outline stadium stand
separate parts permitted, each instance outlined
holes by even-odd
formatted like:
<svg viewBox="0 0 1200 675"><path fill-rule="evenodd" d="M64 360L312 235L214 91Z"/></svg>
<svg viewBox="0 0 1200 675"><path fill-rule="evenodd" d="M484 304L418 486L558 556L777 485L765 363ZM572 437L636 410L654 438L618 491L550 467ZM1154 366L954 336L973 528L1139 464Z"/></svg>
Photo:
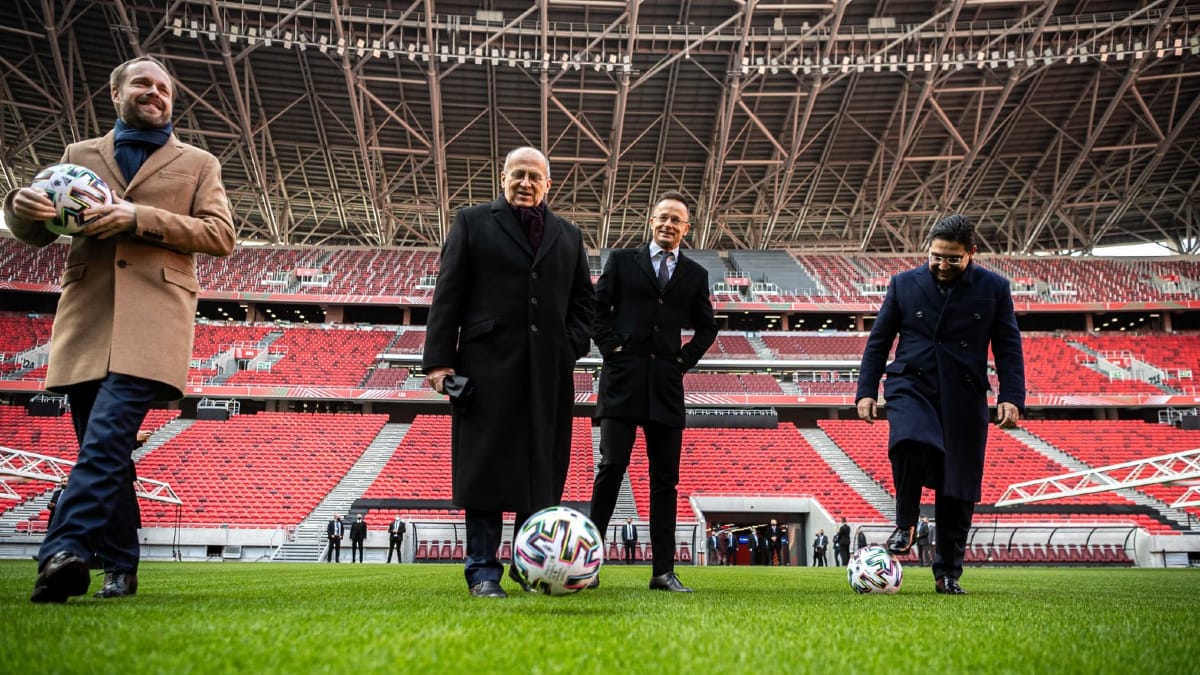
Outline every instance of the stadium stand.
<svg viewBox="0 0 1200 675"><path fill-rule="evenodd" d="M53 317L33 316L12 312L0 312L0 374L11 373L22 369L26 366L20 360L20 354L46 343L50 340Z"/></svg>
<svg viewBox="0 0 1200 675"><path fill-rule="evenodd" d="M268 346L269 370L250 369L237 371L227 381L231 384L320 384L328 386L357 386L365 377L369 368L395 334L392 330L358 329L291 328L281 332L281 336Z"/></svg>
<svg viewBox="0 0 1200 675"><path fill-rule="evenodd" d="M989 429L988 450L984 468L986 478L982 487L981 505L994 504L1011 484L1069 472L1069 468L1053 461L993 426ZM1174 529L1147 515L1138 513L1114 513L1111 506L1132 507L1132 503L1115 493L1099 493L1038 503L1019 514L988 513L976 512L976 523L1019 521L1039 518L1065 522L1079 521L1088 522L1131 521L1154 533L1170 533ZM817 425L828 434L848 456L894 497L895 489L887 456L888 426L885 419L869 425L856 420L820 420ZM933 492L927 489L922 494L922 505L932 513ZM1031 516L1034 508L1043 508L1045 515Z"/></svg>
<svg viewBox="0 0 1200 675"><path fill-rule="evenodd" d="M387 422L387 415L373 415L268 412L251 415L238 415L222 421L199 420L141 460L138 474L168 483L184 503L178 514L172 506L156 502L142 502L142 518L146 527L173 527L177 521L186 525L227 525L235 522L240 527L274 527L295 525L305 518L341 479Z"/></svg>
<svg viewBox="0 0 1200 675"><path fill-rule="evenodd" d="M24 407L11 405L0 405L0 435L3 445L15 450L75 461L78 453L78 445L73 424L69 414L54 417L30 416ZM0 512L10 509L31 498L54 489L54 484L44 481L24 480L7 477L5 482L20 496L20 500L0 500ZM153 409L148 414L141 428L144 431L155 431L180 415L178 410ZM37 517L17 525L19 531L43 532L49 515L44 509Z"/></svg>
<svg viewBox="0 0 1200 675"><path fill-rule="evenodd" d="M1029 420L1022 424L1026 429L1043 440L1091 467L1099 467L1200 448L1200 431L1179 429L1169 425L1147 423L1135 420L1092 420L1063 422L1059 421ZM1188 486L1184 485L1147 485L1136 489L1169 504L1181 496ZM1200 516L1200 508L1194 507L1187 509L1194 515Z"/></svg>
<svg viewBox="0 0 1200 675"><path fill-rule="evenodd" d="M754 496L809 496L815 498L830 513L860 521L879 522L887 520L839 476L812 448L793 425L785 424L773 429L758 429L708 428L685 429L678 490L678 515L681 522L696 517L688 498L699 493ZM644 438L637 435L628 472L639 517L644 521L649 519L649 480Z"/></svg>

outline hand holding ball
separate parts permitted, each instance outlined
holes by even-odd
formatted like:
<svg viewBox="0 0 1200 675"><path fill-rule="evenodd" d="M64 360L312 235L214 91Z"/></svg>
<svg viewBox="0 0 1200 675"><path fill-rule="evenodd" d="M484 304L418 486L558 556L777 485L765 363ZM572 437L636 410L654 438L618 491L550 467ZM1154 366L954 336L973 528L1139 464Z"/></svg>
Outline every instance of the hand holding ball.
<svg viewBox="0 0 1200 675"><path fill-rule="evenodd" d="M59 164L47 168L38 173L30 187L43 194L53 203L56 213L54 217L45 221L46 230L61 235L73 235L82 231L91 219L88 213L90 207L106 205L113 203L111 192L106 183L90 169L72 164Z"/></svg>

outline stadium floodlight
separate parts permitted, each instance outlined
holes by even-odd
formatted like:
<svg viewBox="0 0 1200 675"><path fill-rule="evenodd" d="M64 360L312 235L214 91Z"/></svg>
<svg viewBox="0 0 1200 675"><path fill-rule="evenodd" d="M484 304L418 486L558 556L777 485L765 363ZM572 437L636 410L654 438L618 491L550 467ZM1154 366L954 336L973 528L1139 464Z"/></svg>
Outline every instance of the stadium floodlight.
<svg viewBox="0 0 1200 675"><path fill-rule="evenodd" d="M456 48L456 57L457 63L462 64L465 62L466 54L466 49L463 45Z"/></svg>
<svg viewBox="0 0 1200 675"><path fill-rule="evenodd" d="M272 30L268 29L264 33L263 41L265 46L268 47L272 46L272 42L274 37L274 34Z"/></svg>
<svg viewBox="0 0 1200 675"><path fill-rule="evenodd" d="M593 71L598 72L603 68L603 58L601 54L596 54L593 58Z"/></svg>
<svg viewBox="0 0 1200 675"><path fill-rule="evenodd" d="M829 74L829 66L831 65L831 61L829 57L823 57L821 60L821 66L820 70L821 74Z"/></svg>
<svg viewBox="0 0 1200 675"><path fill-rule="evenodd" d="M373 39L372 44L372 54L373 58L380 58L382 51L382 45L380 39ZM391 56L390 52L388 56Z"/></svg>
<svg viewBox="0 0 1200 675"><path fill-rule="evenodd" d="M200 27L198 21L192 19L189 23L189 29L188 33L190 38L196 38ZM1181 40L1176 40L1177 43L1181 44Z"/></svg>
<svg viewBox="0 0 1200 675"><path fill-rule="evenodd" d="M355 43L357 50L358 56L365 57L367 53L366 43L363 38L358 38Z"/></svg>
<svg viewBox="0 0 1200 675"><path fill-rule="evenodd" d="M1117 61L1123 61L1125 57L1125 46L1122 42L1116 45L1115 52Z"/></svg>
<svg viewBox="0 0 1200 675"><path fill-rule="evenodd" d="M1015 64L1016 54L1015 50L1008 50L1006 56L1006 63L1008 68L1013 68Z"/></svg>
<svg viewBox="0 0 1200 675"><path fill-rule="evenodd" d="M1134 57L1139 60L1143 58L1145 54L1143 47L1143 43L1140 41L1134 41L1132 48L1134 52Z"/></svg>
<svg viewBox="0 0 1200 675"><path fill-rule="evenodd" d="M943 52L941 62L941 70L946 71L950 70L951 64L951 58L949 54Z"/></svg>
<svg viewBox="0 0 1200 675"><path fill-rule="evenodd" d="M882 59L881 55L877 54L872 57L872 70L877 73L881 71L882 65Z"/></svg>
<svg viewBox="0 0 1200 675"><path fill-rule="evenodd" d="M1031 49L1027 49L1025 56L1025 62L1027 66L1033 66L1035 63L1036 53Z"/></svg>
<svg viewBox="0 0 1200 675"><path fill-rule="evenodd" d="M217 27L215 23L209 23L207 37L212 41L216 41L217 37Z"/></svg>
<svg viewBox="0 0 1200 675"><path fill-rule="evenodd" d="M172 32L174 36L178 37L182 36L183 26L182 20L177 17L172 20Z"/></svg>
<svg viewBox="0 0 1200 675"><path fill-rule="evenodd" d="M898 56L893 54L888 55L889 71L893 72L897 71L898 67Z"/></svg>
<svg viewBox="0 0 1200 675"><path fill-rule="evenodd" d="M291 49L293 42L294 33L290 30L286 30L284 34L283 44L286 49Z"/></svg>
<svg viewBox="0 0 1200 675"><path fill-rule="evenodd" d="M911 73L915 68L915 54L907 54L905 59L906 63L906 69Z"/></svg>
<svg viewBox="0 0 1200 675"><path fill-rule="evenodd" d="M864 72L865 68L865 58L859 54L855 59L855 67L856 71L860 73Z"/></svg>
<svg viewBox="0 0 1200 675"><path fill-rule="evenodd" d="M336 51L337 55L341 56L345 54L346 46L345 38L339 37L337 41L336 47Z"/></svg>
<svg viewBox="0 0 1200 675"><path fill-rule="evenodd" d="M999 64L1000 52L996 50L990 51L990 57L989 66L994 70L998 68Z"/></svg>
<svg viewBox="0 0 1200 675"><path fill-rule="evenodd" d="M1055 55L1052 49L1048 48L1045 48L1042 55L1042 58L1044 65L1050 65L1052 62Z"/></svg>
<svg viewBox="0 0 1200 675"><path fill-rule="evenodd" d="M811 57L804 57L803 62L803 71L805 75L811 74L813 63Z"/></svg>
<svg viewBox="0 0 1200 675"><path fill-rule="evenodd" d="M955 55L955 70L962 70L964 65L965 59L965 55L961 53Z"/></svg>
<svg viewBox="0 0 1200 675"><path fill-rule="evenodd" d="M253 45L257 44L258 40L258 32L256 27L250 26L247 31L247 40L248 44Z"/></svg>
<svg viewBox="0 0 1200 675"><path fill-rule="evenodd" d="M1099 51L1099 60L1102 62L1107 62L1109 57L1109 48L1107 44L1101 44Z"/></svg>
<svg viewBox="0 0 1200 675"><path fill-rule="evenodd" d="M630 73L632 68L631 63L631 56L627 54L622 56L622 71L627 74Z"/></svg>
<svg viewBox="0 0 1200 675"><path fill-rule="evenodd" d="M416 60L416 43L409 43L407 47L407 57L411 62Z"/></svg>
<svg viewBox="0 0 1200 675"><path fill-rule="evenodd" d="M482 48L478 47L473 50L473 61L475 65L482 65L484 52Z"/></svg>
<svg viewBox="0 0 1200 675"><path fill-rule="evenodd" d="M1165 53L1165 46L1163 40L1156 40L1155 45L1155 53L1158 58L1162 58Z"/></svg>
<svg viewBox="0 0 1200 675"><path fill-rule="evenodd" d="M1190 54L1194 56L1200 54L1200 37L1193 35L1189 40L1189 48Z"/></svg>
<svg viewBox="0 0 1200 675"><path fill-rule="evenodd" d="M240 27L237 25L231 25L229 28L229 40L231 44L236 44L237 41L240 35Z"/></svg>
<svg viewBox="0 0 1200 675"><path fill-rule="evenodd" d="M764 75L766 71L766 67L762 56L760 56L755 59L756 69L757 75Z"/></svg>
<svg viewBox="0 0 1200 675"><path fill-rule="evenodd" d="M1174 56L1182 56L1183 47L1183 43L1182 38L1176 38L1173 43L1174 49Z"/></svg>
<svg viewBox="0 0 1200 675"><path fill-rule="evenodd" d="M327 53L329 45L328 36L322 35L318 39L319 50L322 54Z"/></svg>

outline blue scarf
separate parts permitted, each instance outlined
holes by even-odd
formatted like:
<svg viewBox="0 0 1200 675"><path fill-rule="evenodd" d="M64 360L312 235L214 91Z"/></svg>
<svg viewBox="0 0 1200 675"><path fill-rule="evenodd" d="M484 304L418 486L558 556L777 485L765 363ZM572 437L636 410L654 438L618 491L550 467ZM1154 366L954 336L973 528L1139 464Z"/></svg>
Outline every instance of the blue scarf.
<svg viewBox="0 0 1200 675"><path fill-rule="evenodd" d="M169 122L165 127L148 130L135 129L125 124L122 120L118 119L115 125L115 159L122 172L127 183L131 181L151 153L166 143L169 139L173 131L173 124Z"/></svg>

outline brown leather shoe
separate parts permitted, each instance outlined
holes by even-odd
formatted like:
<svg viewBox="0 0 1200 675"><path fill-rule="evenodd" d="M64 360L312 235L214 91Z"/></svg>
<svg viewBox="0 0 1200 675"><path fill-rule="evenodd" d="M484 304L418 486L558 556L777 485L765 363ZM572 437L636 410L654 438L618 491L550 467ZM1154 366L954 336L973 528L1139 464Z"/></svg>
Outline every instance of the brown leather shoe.
<svg viewBox="0 0 1200 675"><path fill-rule="evenodd" d="M93 596L97 598L115 598L135 595L137 590L137 577L135 573L128 573L106 572L102 588Z"/></svg>

